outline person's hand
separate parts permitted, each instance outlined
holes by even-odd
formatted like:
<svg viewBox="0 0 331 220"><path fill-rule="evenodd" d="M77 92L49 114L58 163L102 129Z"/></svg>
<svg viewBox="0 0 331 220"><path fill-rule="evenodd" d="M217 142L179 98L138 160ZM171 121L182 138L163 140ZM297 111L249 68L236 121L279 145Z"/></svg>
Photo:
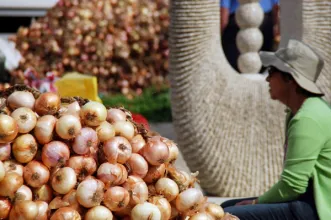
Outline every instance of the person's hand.
<svg viewBox="0 0 331 220"><path fill-rule="evenodd" d="M243 200L243 201L236 203L235 206L247 205L251 205L254 204L254 200Z"/></svg>

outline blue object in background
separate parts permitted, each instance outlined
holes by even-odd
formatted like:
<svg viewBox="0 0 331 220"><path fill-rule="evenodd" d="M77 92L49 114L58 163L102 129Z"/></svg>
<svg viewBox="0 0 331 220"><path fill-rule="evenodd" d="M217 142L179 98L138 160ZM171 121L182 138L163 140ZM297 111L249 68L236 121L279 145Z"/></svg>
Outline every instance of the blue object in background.
<svg viewBox="0 0 331 220"><path fill-rule="evenodd" d="M220 2L220 6L225 8L229 8L230 10L230 14L233 14L239 6L239 4L238 0L221 0ZM260 0L260 4L264 12L266 13L270 12L275 4L279 4L279 0Z"/></svg>

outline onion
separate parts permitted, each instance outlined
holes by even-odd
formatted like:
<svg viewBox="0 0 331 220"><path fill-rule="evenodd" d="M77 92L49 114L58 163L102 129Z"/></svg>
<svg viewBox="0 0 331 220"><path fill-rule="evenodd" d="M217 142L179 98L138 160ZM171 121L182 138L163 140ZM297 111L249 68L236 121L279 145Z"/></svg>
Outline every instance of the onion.
<svg viewBox="0 0 331 220"><path fill-rule="evenodd" d="M83 127L85 128L82 128L80 133L75 137L74 142L72 146L73 151L77 154L83 155L87 154L91 152L96 152L98 144L98 138L97 134L93 129L88 127Z"/></svg>
<svg viewBox="0 0 331 220"><path fill-rule="evenodd" d="M119 211L124 209L129 204L130 198L129 192L124 188L119 186L114 186L116 187L112 187L108 188L104 195L103 203L109 210L114 211Z"/></svg>
<svg viewBox="0 0 331 220"><path fill-rule="evenodd" d="M12 110L14 110L20 107L25 107L29 108L33 110L35 102L35 99L32 93L25 91L15 91L8 97L7 102L7 103Z"/></svg>
<svg viewBox="0 0 331 220"><path fill-rule="evenodd" d="M50 219L51 220L81 220L81 218L78 212L72 208L68 207L64 207L60 208L54 213Z"/></svg>
<svg viewBox="0 0 331 220"><path fill-rule="evenodd" d="M176 182L171 179L167 178L162 178L158 180L155 185L156 192L160 195L162 195L170 202L176 198L177 197L179 193L179 189L176 183Z"/></svg>
<svg viewBox="0 0 331 220"><path fill-rule="evenodd" d="M170 163L171 163L177 160L179 154L179 150L177 146L173 141L169 140L166 139L165 143L166 143L169 149L169 154L170 154L168 159L167 162Z"/></svg>
<svg viewBox="0 0 331 220"><path fill-rule="evenodd" d="M59 110L61 102L60 97L56 94L51 92L48 92L41 94L35 103L35 110L37 113L38 114L42 116L45 115L53 115Z"/></svg>
<svg viewBox="0 0 331 220"><path fill-rule="evenodd" d="M150 197L158 195L157 194L156 190L155 185L151 184L146 186L149 188L148 189L149 198Z"/></svg>
<svg viewBox="0 0 331 220"><path fill-rule="evenodd" d="M68 207L69 206L69 202L67 201L63 201L63 199L59 196L55 197L49 204L49 208L50 210L57 209L64 207Z"/></svg>
<svg viewBox="0 0 331 220"><path fill-rule="evenodd" d="M63 167L65 168L61 168L57 171L52 179L51 184L54 191L61 194L65 194L67 193L74 188L77 182L77 180L75 172L71 167Z"/></svg>
<svg viewBox="0 0 331 220"><path fill-rule="evenodd" d="M0 197L0 219L7 219L9 215L11 208L12 207L10 202L9 199L8 199L4 197Z"/></svg>
<svg viewBox="0 0 331 220"><path fill-rule="evenodd" d="M148 202L149 202L157 206L159 209L161 213L161 220L166 220L170 219L171 215L171 206L167 199L159 196L156 196L149 198Z"/></svg>
<svg viewBox="0 0 331 220"><path fill-rule="evenodd" d="M128 170L128 174L131 175L140 176L138 177L144 178L146 175L148 171L148 164L146 160L141 155L134 153L133 153L129 159L125 164Z"/></svg>
<svg viewBox="0 0 331 220"><path fill-rule="evenodd" d="M77 136L80 132L82 127L81 126L80 120L76 117L72 115L64 115L57 120L55 129L57 134L63 139L69 140Z"/></svg>
<svg viewBox="0 0 331 220"><path fill-rule="evenodd" d="M92 208L92 207L100 205L103 199L104 194L103 187L104 189L104 184L102 181L94 179L86 179L78 185L76 196L77 200L80 204L86 208Z"/></svg>
<svg viewBox="0 0 331 220"><path fill-rule="evenodd" d="M148 202L144 202L144 203L136 205L132 210L131 215L132 220L160 220L161 218L161 213L157 206Z"/></svg>
<svg viewBox="0 0 331 220"><path fill-rule="evenodd" d="M180 171L175 168L174 166L170 165L169 164L167 168L168 174L168 176L176 182L179 188L180 193L181 192L190 187L193 187L197 179L196 176L197 176L199 172L197 172L193 174L189 174L184 171Z"/></svg>
<svg viewBox="0 0 331 220"><path fill-rule="evenodd" d="M199 213L195 214L188 219L192 220L214 220L214 217L207 213L201 212L203 213Z"/></svg>
<svg viewBox="0 0 331 220"><path fill-rule="evenodd" d="M223 218L225 214L223 208L219 205L211 203L206 203L204 208L205 212L209 214L214 217L214 218L219 219Z"/></svg>
<svg viewBox="0 0 331 220"><path fill-rule="evenodd" d="M85 179L85 177L92 175L96 171L97 167L97 165L95 161L92 157L78 156L72 156L68 161L68 162L67 166L72 168L75 172L79 181L81 181Z"/></svg>
<svg viewBox="0 0 331 220"><path fill-rule="evenodd" d="M148 197L148 188L146 184L140 177L130 175L127 180L122 186L130 192L130 204L135 205L147 201Z"/></svg>
<svg viewBox="0 0 331 220"><path fill-rule="evenodd" d="M32 200L32 193L31 189L27 186L26 185L22 185L15 193L11 198L12 202L15 203L18 201L23 200Z"/></svg>
<svg viewBox="0 0 331 220"><path fill-rule="evenodd" d="M17 123L18 127L18 132L21 133L27 133L29 132L36 126L37 120L36 114L29 108L25 107L19 107L21 108L17 108L13 113L12 111L11 117L15 119Z"/></svg>
<svg viewBox="0 0 331 220"><path fill-rule="evenodd" d="M36 201L43 201L47 203L50 203L52 201L53 197L53 193L52 188L48 185L44 185L40 187L33 190L33 194L35 202Z"/></svg>
<svg viewBox="0 0 331 220"><path fill-rule="evenodd" d="M21 163L27 163L31 161L35 156L38 148L37 143L34 137L30 134L23 134L15 139L14 143L12 148L13 154L16 160Z"/></svg>
<svg viewBox="0 0 331 220"><path fill-rule="evenodd" d="M104 142L115 136L115 130L113 126L109 123L107 121L103 121L96 129L96 133L97 131L98 139L101 141L99 142Z"/></svg>
<svg viewBox="0 0 331 220"><path fill-rule="evenodd" d="M155 166L160 165L168 160L169 156L169 149L167 145L161 141L157 139L152 139L152 138L148 140L146 144L142 150L142 154L147 161L149 163Z"/></svg>
<svg viewBox="0 0 331 220"><path fill-rule="evenodd" d="M62 142L58 141L53 141L43 146L43 150L42 148L42 161L44 164L45 165L50 168L51 167L61 166L64 165L69 158L70 156L70 152L68 146Z"/></svg>
<svg viewBox="0 0 331 220"><path fill-rule="evenodd" d="M10 173L6 173L6 174L2 181L0 181L0 196L13 196L16 191L23 185L23 177L18 174L13 172L8 172Z"/></svg>
<svg viewBox="0 0 331 220"><path fill-rule="evenodd" d="M113 218L112 212L110 210L103 206L96 206L88 210L84 218L84 220L112 220Z"/></svg>
<svg viewBox="0 0 331 220"><path fill-rule="evenodd" d="M38 206L35 202L27 200L23 200L16 202L12 209L10 213L10 220L19 219L25 219L32 220L36 219L37 216L39 211Z"/></svg>
<svg viewBox="0 0 331 220"><path fill-rule="evenodd" d="M78 202L76 196L77 191L75 190L71 190L70 192L63 196L63 197L62 201L67 204L69 205L65 205L69 207L70 207L74 209L80 213L80 214L83 213L83 209Z"/></svg>
<svg viewBox="0 0 331 220"><path fill-rule="evenodd" d="M114 123L118 121L126 121L126 113L119 109L113 108L111 108L107 110L107 121L111 123Z"/></svg>
<svg viewBox="0 0 331 220"><path fill-rule="evenodd" d="M155 182L159 179L165 176L166 171L166 167L165 164L162 164L158 166L150 166L148 171L145 177L144 176L144 181L147 183L153 183Z"/></svg>
<svg viewBox="0 0 331 220"><path fill-rule="evenodd" d="M81 109L79 103L76 101L72 103L67 106L67 112L65 113L75 115L79 115L80 109Z"/></svg>
<svg viewBox="0 0 331 220"><path fill-rule="evenodd" d="M53 133L57 119L54 116L50 115L46 115L41 117L40 117L37 122L34 131L34 135L37 140L40 144L46 144L53 140Z"/></svg>
<svg viewBox="0 0 331 220"><path fill-rule="evenodd" d="M114 123L113 124L115 130L115 134L126 138L126 139L130 140L134 137L135 131L134 127L132 123L128 121L118 121Z"/></svg>
<svg viewBox="0 0 331 220"><path fill-rule="evenodd" d="M174 204L171 204L171 215L170 219L178 219L179 213L179 212L176 208Z"/></svg>
<svg viewBox="0 0 331 220"><path fill-rule="evenodd" d="M10 158L11 151L11 147L10 143L5 143L7 144L0 144L0 161L4 161Z"/></svg>
<svg viewBox="0 0 331 220"><path fill-rule="evenodd" d="M38 208L38 214L35 220L47 220L48 218L48 204L46 202L42 201L37 201L35 202Z"/></svg>
<svg viewBox="0 0 331 220"><path fill-rule="evenodd" d="M31 161L24 167L24 171L23 176L25 181L29 186L36 187L40 187L48 182L50 175L48 168L41 163L37 161Z"/></svg>
<svg viewBox="0 0 331 220"><path fill-rule="evenodd" d="M120 164L116 164L104 163L100 165L97 171L97 178L103 182L106 186L107 187L119 185L123 184L127 179L127 175L128 176L126 168L122 165Z"/></svg>
<svg viewBox="0 0 331 220"><path fill-rule="evenodd" d="M143 137L139 134L135 136L130 140L130 143L132 147L132 151L133 153L137 153L144 147L146 143Z"/></svg>
<svg viewBox="0 0 331 220"><path fill-rule="evenodd" d="M16 137L18 133L18 126L15 120L11 117L7 115L1 114L0 115L0 144L5 144L10 142L14 140Z"/></svg>
<svg viewBox="0 0 331 220"><path fill-rule="evenodd" d="M201 191L197 189L193 188L189 188L179 194L176 199L175 202L176 207L179 212L189 215L199 210L203 204L205 200L205 199Z"/></svg>
<svg viewBox="0 0 331 220"><path fill-rule="evenodd" d="M132 151L131 145L127 139L123 137L113 137L104 143L103 147L103 151L109 163L119 163L123 164L131 157Z"/></svg>
<svg viewBox="0 0 331 220"><path fill-rule="evenodd" d="M19 174L17 175L23 176L23 166L15 161L13 160L8 160L3 162L6 172L7 173L13 172Z"/></svg>
<svg viewBox="0 0 331 220"><path fill-rule="evenodd" d="M0 181L2 181L4 179L6 172L4 164L3 165L2 161L0 161Z"/></svg>
<svg viewBox="0 0 331 220"><path fill-rule="evenodd" d="M91 101L87 103L81 108L80 114L82 119L86 125L91 126L99 126L102 122L106 120L107 114L107 110L104 105L98 102L92 101Z"/></svg>

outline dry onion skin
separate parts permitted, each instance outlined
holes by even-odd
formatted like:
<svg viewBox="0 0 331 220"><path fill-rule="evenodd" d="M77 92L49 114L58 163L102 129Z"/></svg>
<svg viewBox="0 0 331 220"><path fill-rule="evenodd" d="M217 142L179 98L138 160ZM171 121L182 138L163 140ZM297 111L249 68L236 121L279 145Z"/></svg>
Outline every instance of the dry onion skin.
<svg viewBox="0 0 331 220"><path fill-rule="evenodd" d="M34 108L37 114L41 116L46 115L54 115L60 108L61 101L59 96L56 94L51 92L48 92L41 94L36 101L35 104Z"/></svg>
<svg viewBox="0 0 331 220"><path fill-rule="evenodd" d="M34 109L35 101L33 94L27 91L15 91L10 95L8 96L7 103L9 107L13 110L14 110L21 107L26 107L33 110Z"/></svg>
<svg viewBox="0 0 331 220"><path fill-rule="evenodd" d="M29 108L25 107L22 107L18 108L12 112L11 117L15 119L17 123L18 127L18 132L21 133L28 133L35 128L37 122L37 118L35 113Z"/></svg>
<svg viewBox="0 0 331 220"><path fill-rule="evenodd" d="M83 121L86 125L91 126L98 126L107 119L107 111L106 107L102 104L98 102L92 101L91 101L87 103L81 108L80 114Z"/></svg>
<svg viewBox="0 0 331 220"><path fill-rule="evenodd" d="M10 116L4 114L0 114L0 144L4 144L12 142L16 137L18 133L18 126L15 120L15 119Z"/></svg>
<svg viewBox="0 0 331 220"><path fill-rule="evenodd" d="M105 207L103 206L96 206L90 209L89 209L85 215L84 220L111 220L113 219L113 215L111 211Z"/></svg>
<svg viewBox="0 0 331 220"><path fill-rule="evenodd" d="M68 207L63 207L58 209L57 209L55 213L51 216L50 220L81 220L81 216L80 215L77 211L72 208Z"/></svg>

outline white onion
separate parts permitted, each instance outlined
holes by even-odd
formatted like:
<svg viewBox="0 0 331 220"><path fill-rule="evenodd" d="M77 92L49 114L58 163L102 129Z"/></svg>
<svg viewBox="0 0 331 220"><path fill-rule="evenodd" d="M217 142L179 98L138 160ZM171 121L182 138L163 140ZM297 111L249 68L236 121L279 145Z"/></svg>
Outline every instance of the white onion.
<svg viewBox="0 0 331 220"><path fill-rule="evenodd" d="M18 132L21 133L27 133L29 132L36 126L37 120L36 114L29 108L25 107L21 107L12 112L11 117L12 117L16 120L18 127Z"/></svg>
<svg viewBox="0 0 331 220"><path fill-rule="evenodd" d="M22 185L15 193L12 197L11 195L11 200L14 202L16 202L20 200L32 200L32 193L31 189L27 186L26 185Z"/></svg>
<svg viewBox="0 0 331 220"><path fill-rule="evenodd" d="M29 186L36 187L40 187L48 182L50 174L48 168L41 163L37 161L31 161L24 167L24 171L23 176L25 181Z"/></svg>
<svg viewBox="0 0 331 220"><path fill-rule="evenodd" d="M91 101L87 103L81 108L80 114L83 121L86 125L91 126L99 126L102 122L106 120L107 115L107 111L104 105L98 102L92 101Z"/></svg>
<svg viewBox="0 0 331 220"><path fill-rule="evenodd" d="M118 121L126 121L126 113L119 109L113 108L111 108L107 110L107 121L111 123L114 123Z"/></svg>
<svg viewBox="0 0 331 220"><path fill-rule="evenodd" d="M179 194L176 199L175 202L177 210L181 212L181 213L185 213L188 214L193 213L200 209L203 204L205 199L202 193L199 189L193 188L189 188Z"/></svg>
<svg viewBox="0 0 331 220"><path fill-rule="evenodd" d="M10 220L19 219L19 220L23 219L34 220L38 215L39 209L36 203L32 201L28 200L23 200L16 202L12 209L10 213Z"/></svg>
<svg viewBox="0 0 331 220"><path fill-rule="evenodd" d="M44 145L44 147L42 149L42 160L43 164L50 168L53 167L63 166L67 161L70 157L70 151L67 145L64 143L60 141L53 141L49 143Z"/></svg>
<svg viewBox="0 0 331 220"><path fill-rule="evenodd" d="M62 139L66 139L67 140L72 139L77 136L80 132L82 127L79 119L76 117L72 115L64 115L57 120L55 128L56 132Z"/></svg>
<svg viewBox="0 0 331 220"><path fill-rule="evenodd" d="M81 214L83 212L83 208L79 203L76 197L77 191L74 189L70 191L70 192L63 196L62 201L63 202L69 205L67 205L67 206L72 208L79 212Z"/></svg>
<svg viewBox="0 0 331 220"><path fill-rule="evenodd" d="M52 141L53 137L53 134L55 126L57 120L54 116L50 115L46 115L41 117L40 117L37 122L34 131L34 135L39 143L42 144L46 144Z"/></svg>
<svg viewBox="0 0 331 220"><path fill-rule="evenodd" d="M23 176L23 169L24 169L22 165L13 160L8 160L3 162L6 172L7 173L13 172L19 174L17 175Z"/></svg>
<svg viewBox="0 0 331 220"><path fill-rule="evenodd" d="M146 202L144 202L144 203L136 205L132 210L131 214L132 220L160 220L161 218L161 213L157 206L153 204Z"/></svg>
<svg viewBox="0 0 331 220"><path fill-rule="evenodd" d="M2 161L0 161L0 180L1 182L4 178L6 173L5 167Z"/></svg>
<svg viewBox="0 0 331 220"><path fill-rule="evenodd" d="M33 110L35 102L35 99L32 93L25 91L15 91L8 97L7 102L7 103L12 110L14 110L20 107L25 107L29 108Z"/></svg>
<svg viewBox="0 0 331 220"><path fill-rule="evenodd" d="M5 144L10 142L14 140L16 137L18 133L18 126L14 118L4 114L0 114L0 144Z"/></svg>
<svg viewBox="0 0 331 220"><path fill-rule="evenodd" d="M118 121L114 123L113 124L115 130L115 134L119 136L125 137L126 139L130 140L134 137L135 131L134 127L132 123L128 121Z"/></svg>
<svg viewBox="0 0 331 220"><path fill-rule="evenodd" d="M27 163L31 161L35 156L37 152L38 148L38 147L37 143L34 137L30 134L24 134L16 138L13 144L12 149L13 154L16 160L21 163Z"/></svg>
<svg viewBox="0 0 331 220"><path fill-rule="evenodd" d="M70 167L63 167L65 168L60 168L55 174L53 177L51 182L53 190L61 194L65 194L67 193L74 188L77 182L76 174L74 170Z"/></svg>
<svg viewBox="0 0 331 220"><path fill-rule="evenodd" d="M78 185L76 196L77 200L80 204L86 208L92 208L92 207L100 205L103 199L104 193L103 188L104 190L104 184L102 181L94 179L86 179Z"/></svg>
<svg viewBox="0 0 331 220"><path fill-rule="evenodd" d="M88 154L92 152L96 152L97 151L98 139L97 133L91 128L87 127L83 127L85 128L82 128L80 133L76 136L73 143L72 148L75 153L80 155L84 155Z"/></svg>
<svg viewBox="0 0 331 220"><path fill-rule="evenodd" d="M125 164L128 170L129 175L135 175L140 177L143 178L145 177L148 171L148 164L146 160L140 154L134 153L133 153L129 159Z"/></svg>
<svg viewBox="0 0 331 220"><path fill-rule="evenodd" d="M11 152L11 147L10 143L5 143L7 144L0 144L0 161L4 161L9 159L11 155L10 156Z"/></svg>
<svg viewBox="0 0 331 220"><path fill-rule="evenodd" d="M106 121L105 121L101 123L96 129L97 134L100 141L100 142L104 142L115 136L115 130L113 126L111 124Z"/></svg>
<svg viewBox="0 0 331 220"><path fill-rule="evenodd" d="M103 206L96 206L88 210L84 218L84 220L112 220L113 218L112 212L110 210Z"/></svg>
<svg viewBox="0 0 331 220"><path fill-rule="evenodd" d="M7 219L9 215L10 211L12 207L11 203L8 198L2 197L0 197L0 219Z"/></svg>
<svg viewBox="0 0 331 220"><path fill-rule="evenodd" d="M147 141L147 142L143 149L142 148L141 153L148 162L150 164L154 166L160 165L168 160L170 154L168 146L160 140L159 139L151 138Z"/></svg>
<svg viewBox="0 0 331 220"><path fill-rule="evenodd" d="M176 183L176 182L169 178L162 178L158 180L155 185L156 192L160 195L162 195L170 202L175 199L178 195L179 193L179 189L177 184Z"/></svg>
<svg viewBox="0 0 331 220"><path fill-rule="evenodd" d="M214 218L219 219L223 218L225 214L223 209L220 205L211 203L206 203L204 208L206 213L207 213L214 217Z"/></svg>
<svg viewBox="0 0 331 220"><path fill-rule="evenodd" d="M80 109L81 109L79 103L76 101L72 103L67 106L67 112L65 113L75 115L79 115Z"/></svg>
<svg viewBox="0 0 331 220"><path fill-rule="evenodd" d="M147 183L153 183L157 181L159 179L165 176L166 172L166 168L165 164L162 164L158 166L150 166L146 175L144 178L144 181Z"/></svg>

